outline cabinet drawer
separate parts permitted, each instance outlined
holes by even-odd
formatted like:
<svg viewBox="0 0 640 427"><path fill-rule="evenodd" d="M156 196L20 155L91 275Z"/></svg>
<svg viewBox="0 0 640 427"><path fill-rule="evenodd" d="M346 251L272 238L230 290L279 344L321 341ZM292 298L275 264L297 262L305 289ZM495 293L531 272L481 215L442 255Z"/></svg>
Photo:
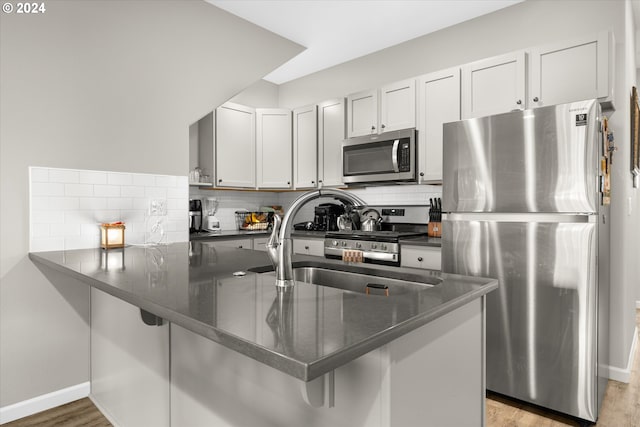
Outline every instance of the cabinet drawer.
<svg viewBox="0 0 640 427"><path fill-rule="evenodd" d="M253 241L253 249L255 250L262 251L266 251L266 245L269 239L269 237L262 237L258 238L254 238Z"/></svg>
<svg viewBox="0 0 640 427"><path fill-rule="evenodd" d="M409 247L401 246L401 267L409 267L426 269L441 270L441 248L437 247L409 246Z"/></svg>
<svg viewBox="0 0 640 427"><path fill-rule="evenodd" d="M244 249L252 249L252 239L231 239L229 240L225 240L215 241L213 244L214 247L230 247Z"/></svg>
<svg viewBox="0 0 640 427"><path fill-rule="evenodd" d="M299 254L311 255L324 257L324 239L293 239L293 252Z"/></svg>

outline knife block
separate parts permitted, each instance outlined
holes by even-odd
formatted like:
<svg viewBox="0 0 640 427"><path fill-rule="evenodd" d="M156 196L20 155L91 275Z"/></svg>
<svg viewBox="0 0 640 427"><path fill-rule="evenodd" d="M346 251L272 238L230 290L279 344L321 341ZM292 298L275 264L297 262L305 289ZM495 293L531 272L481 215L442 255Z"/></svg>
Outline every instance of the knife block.
<svg viewBox="0 0 640 427"><path fill-rule="evenodd" d="M428 236L431 237L441 237L441 230L442 230L441 226L441 222L429 222L428 225Z"/></svg>

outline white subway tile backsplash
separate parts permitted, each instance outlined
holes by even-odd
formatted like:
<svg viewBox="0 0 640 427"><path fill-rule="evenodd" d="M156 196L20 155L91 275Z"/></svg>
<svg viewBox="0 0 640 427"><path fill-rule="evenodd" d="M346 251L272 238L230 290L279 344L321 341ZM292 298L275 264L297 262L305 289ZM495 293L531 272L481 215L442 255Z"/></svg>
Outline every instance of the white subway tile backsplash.
<svg viewBox="0 0 640 427"><path fill-rule="evenodd" d="M157 177L156 178L156 186L168 188L169 187L176 187L176 183L177 181L175 176L159 176Z"/></svg>
<svg viewBox="0 0 640 427"><path fill-rule="evenodd" d="M37 183L33 182L31 186L31 191L32 195L37 196L65 196L65 185L61 183L55 183L47 182Z"/></svg>
<svg viewBox="0 0 640 427"><path fill-rule="evenodd" d="M121 197L121 186L117 185L94 185L94 195L101 197Z"/></svg>
<svg viewBox="0 0 640 427"><path fill-rule="evenodd" d="M163 187L145 187L145 196L149 198L161 198L166 199L167 197L168 189Z"/></svg>
<svg viewBox="0 0 640 427"><path fill-rule="evenodd" d="M40 211L33 211L31 215L31 224L60 224L64 223L64 211L50 211L42 210Z"/></svg>
<svg viewBox="0 0 640 427"><path fill-rule="evenodd" d="M141 186L155 186L156 179L156 175L144 174L133 174L132 178L132 185Z"/></svg>
<svg viewBox="0 0 640 427"><path fill-rule="evenodd" d="M50 228L50 233L51 237L63 237L76 236L80 236L80 224L70 224L64 223L66 224L55 225Z"/></svg>
<svg viewBox="0 0 640 427"><path fill-rule="evenodd" d="M121 189L121 196L126 197L144 197L145 195L145 187L141 186L123 186Z"/></svg>
<svg viewBox="0 0 640 427"><path fill-rule="evenodd" d="M49 172L49 181L53 183L53 182L60 183L79 183L79 173L78 171L62 169L51 169Z"/></svg>
<svg viewBox="0 0 640 427"><path fill-rule="evenodd" d="M79 171L79 182L86 184L107 184L107 172L83 171Z"/></svg>
<svg viewBox="0 0 640 427"><path fill-rule="evenodd" d="M133 178L132 174L126 173L107 173L107 183L110 185L133 185Z"/></svg>
<svg viewBox="0 0 640 427"><path fill-rule="evenodd" d="M126 243L142 244L151 224L148 220L150 199L164 199L168 210L166 215L160 218L167 236L166 241L188 241L188 181L186 176L168 176L144 174L30 167L31 251L71 249L99 246L99 224L103 222L124 221L126 226ZM171 197L167 199L167 194L171 190Z"/></svg>
<svg viewBox="0 0 640 427"><path fill-rule="evenodd" d="M119 209L132 209L132 199L130 198L120 197L118 198L108 198L107 201L107 208L112 210Z"/></svg>
<svg viewBox="0 0 640 427"><path fill-rule="evenodd" d="M79 210L103 210L107 209L107 198L103 197L84 197L79 199Z"/></svg>
<svg viewBox="0 0 640 427"><path fill-rule="evenodd" d="M83 184L79 183L77 184L65 184L65 190L64 195L69 196L84 197L93 196L94 192L94 184Z"/></svg>
<svg viewBox="0 0 640 427"><path fill-rule="evenodd" d="M30 167L30 179L32 183L39 182L48 182L49 180L49 169L45 168L35 167Z"/></svg>

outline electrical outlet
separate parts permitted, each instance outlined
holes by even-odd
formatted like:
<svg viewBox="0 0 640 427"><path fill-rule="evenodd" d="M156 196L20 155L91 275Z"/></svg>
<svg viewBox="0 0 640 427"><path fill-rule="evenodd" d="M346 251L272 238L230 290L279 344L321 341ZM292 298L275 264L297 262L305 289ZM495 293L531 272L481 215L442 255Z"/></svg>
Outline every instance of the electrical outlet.
<svg viewBox="0 0 640 427"><path fill-rule="evenodd" d="M149 202L149 215L154 216L163 216L167 215L166 200L164 199L151 199Z"/></svg>

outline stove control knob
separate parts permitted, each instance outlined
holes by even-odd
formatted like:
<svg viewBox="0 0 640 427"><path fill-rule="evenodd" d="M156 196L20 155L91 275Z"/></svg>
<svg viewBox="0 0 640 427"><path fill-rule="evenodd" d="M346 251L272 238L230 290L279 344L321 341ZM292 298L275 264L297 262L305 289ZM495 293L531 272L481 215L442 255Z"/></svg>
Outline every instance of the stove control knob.
<svg viewBox="0 0 640 427"><path fill-rule="evenodd" d="M337 240L333 240L332 243L333 246L338 246L338 242Z"/></svg>
<svg viewBox="0 0 640 427"><path fill-rule="evenodd" d="M360 248L358 249L362 248L362 244L360 243L356 243L356 248Z"/></svg>
<svg viewBox="0 0 640 427"><path fill-rule="evenodd" d="M373 249L377 249L378 247L379 246L375 243L372 243L371 248Z"/></svg>
<svg viewBox="0 0 640 427"><path fill-rule="evenodd" d="M347 246L347 242L346 241L342 241L341 244L343 247Z"/></svg>
<svg viewBox="0 0 640 427"><path fill-rule="evenodd" d="M381 244L381 250L387 250L387 245L383 244Z"/></svg>

